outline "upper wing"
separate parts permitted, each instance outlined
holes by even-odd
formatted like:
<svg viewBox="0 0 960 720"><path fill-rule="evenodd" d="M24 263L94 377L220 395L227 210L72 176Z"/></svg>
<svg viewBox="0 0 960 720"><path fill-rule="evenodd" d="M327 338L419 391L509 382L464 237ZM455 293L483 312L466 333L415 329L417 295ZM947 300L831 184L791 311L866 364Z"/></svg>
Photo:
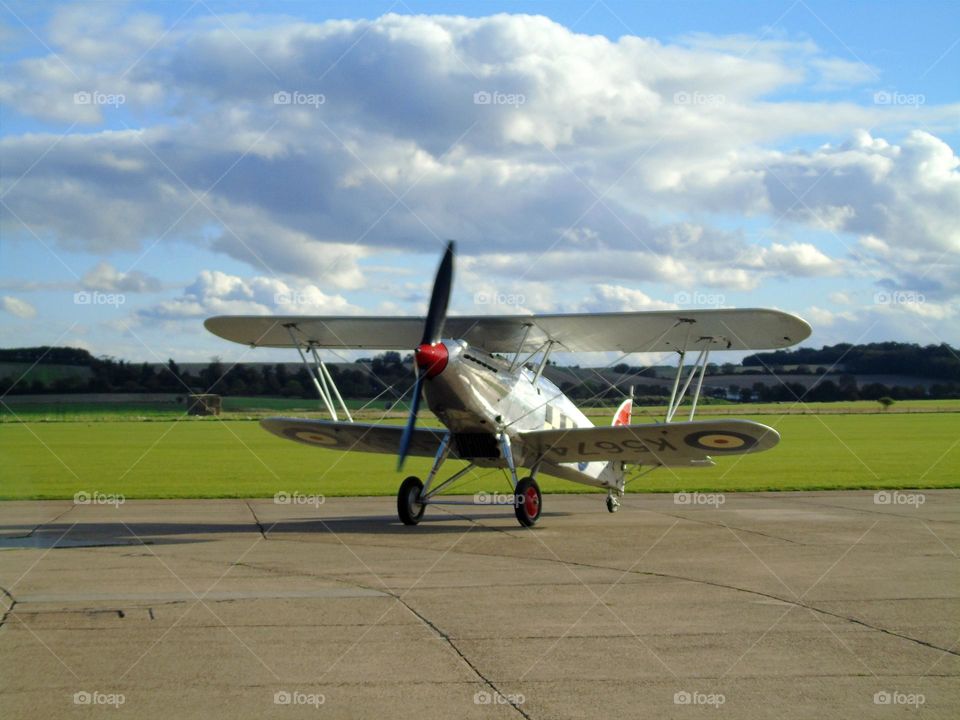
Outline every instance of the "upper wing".
<svg viewBox="0 0 960 720"><path fill-rule="evenodd" d="M683 466L715 456L760 452L774 447L779 441L779 434L772 428L748 420L724 420L635 425L608 426L534 431L521 434L525 461L529 462L540 456L552 463L616 460L647 465Z"/></svg>
<svg viewBox="0 0 960 720"><path fill-rule="evenodd" d="M266 418L260 421L261 426L272 433L284 438L311 445L333 449L394 454L398 453L403 427L398 426L288 418ZM441 440L447 430L415 428L408 454L418 456L435 456Z"/></svg>
<svg viewBox="0 0 960 720"><path fill-rule="evenodd" d="M775 310L755 309L724 309L720 310L665 311L616 313L502 316L456 316L446 318L444 336L462 339L488 352L516 352L523 341L523 350L534 350L551 339L564 350L572 352L613 351L628 353L710 348L717 350L761 350L788 347L805 339L811 334L811 327L799 317ZM423 317L402 317L220 316L207 319L204 327L220 337L251 346L294 347L291 329L300 344L310 343L321 348L350 348L380 350L413 348L419 342L423 326Z"/></svg>

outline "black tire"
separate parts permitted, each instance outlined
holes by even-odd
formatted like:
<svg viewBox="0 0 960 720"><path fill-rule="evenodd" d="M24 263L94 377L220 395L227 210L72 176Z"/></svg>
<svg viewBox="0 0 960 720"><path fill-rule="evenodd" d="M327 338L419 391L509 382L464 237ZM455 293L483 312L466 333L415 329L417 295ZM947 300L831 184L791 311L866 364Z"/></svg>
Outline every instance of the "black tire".
<svg viewBox="0 0 960 720"><path fill-rule="evenodd" d="M420 479L414 476L410 476L403 481L399 489L397 497L397 505L399 518L406 525L417 525L423 516L426 507L418 501L423 489L423 484Z"/></svg>
<svg viewBox="0 0 960 720"><path fill-rule="evenodd" d="M542 495L538 485L534 479L528 477L518 481L515 492L515 514L518 521L523 527L531 527L535 525L541 514L542 502Z"/></svg>

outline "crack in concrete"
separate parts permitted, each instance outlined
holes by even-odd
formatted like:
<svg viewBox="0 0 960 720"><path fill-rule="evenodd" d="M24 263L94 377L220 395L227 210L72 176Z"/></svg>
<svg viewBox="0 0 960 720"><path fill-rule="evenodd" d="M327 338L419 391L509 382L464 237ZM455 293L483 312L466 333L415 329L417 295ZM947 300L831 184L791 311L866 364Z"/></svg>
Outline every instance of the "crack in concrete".
<svg viewBox="0 0 960 720"><path fill-rule="evenodd" d="M522 709L513 696L501 691L493 681L486 677L453 640L450 635L445 632L426 616L411 605L398 593L384 583L382 589L352 580L346 580L341 575L318 573L306 571L292 572L261 566L246 562L242 562L235 565L272 573L290 574L316 578L322 578L352 585L359 588L381 592L386 596L391 597L402 605L438 637L443 640L476 676L495 693L501 697L523 717L529 720L533 719L526 711Z"/></svg>
<svg viewBox="0 0 960 720"><path fill-rule="evenodd" d="M27 534L16 535L3 536L8 539L24 539L32 537L36 531L59 520L78 506L73 502L67 509L50 519L42 522L34 526Z"/></svg>
<svg viewBox="0 0 960 720"><path fill-rule="evenodd" d="M795 496L773 497L759 494L754 496L758 499L767 500L784 500L795 501L805 507L821 507L845 511L880 515L886 518L891 518L940 523L951 525L956 525L960 524L955 521L932 518L921 518L880 510L866 509L832 504L824 502L810 502L804 497ZM904 490L892 488L880 488L876 491L886 490L888 492L904 492ZM924 489L908 489L917 493L924 493ZM926 489L928 492L932 489Z"/></svg>
<svg viewBox="0 0 960 720"><path fill-rule="evenodd" d="M734 530L749 534L752 534L797 545L806 546L806 544L793 540L755 530L738 527L730 525L717 521L704 520L662 511L652 510L648 508L637 508L643 511L655 514L702 524Z"/></svg>
<svg viewBox="0 0 960 720"><path fill-rule="evenodd" d="M451 637L425 616L414 608L400 596L395 596L397 600L425 625L446 642L449 646L480 680L502 698L519 714L528 720L532 720L531 715L521 707L514 696L501 691L494 682L483 674L480 670L458 646Z"/></svg>
<svg viewBox="0 0 960 720"><path fill-rule="evenodd" d="M250 500L244 500L245 503L252 516L257 527L263 539L266 540L268 539L267 534L264 529L259 519L249 501Z"/></svg>
<svg viewBox="0 0 960 720"><path fill-rule="evenodd" d="M622 573L626 572L637 575L677 580L721 588L771 599L842 620L932 649L960 657L960 651L945 647L886 628L872 624L858 618L821 608L807 603L758 590L698 578L651 571L633 570L625 570L619 567L572 561L548 557L532 558L518 558L510 556L458 549L451 551L456 554L473 555L502 559L507 558L529 560L533 562L547 562ZM376 543L363 543L369 547L377 547L396 550L395 546L384 545ZM430 548L417 548L422 551L441 552ZM288 542L304 542L295 539L283 538Z"/></svg>
<svg viewBox="0 0 960 720"><path fill-rule="evenodd" d="M15 598L7 588L0 586L0 590L5 598L9 598L10 604L5 610L0 620L0 630L4 627L8 618L13 611L17 603Z"/></svg>

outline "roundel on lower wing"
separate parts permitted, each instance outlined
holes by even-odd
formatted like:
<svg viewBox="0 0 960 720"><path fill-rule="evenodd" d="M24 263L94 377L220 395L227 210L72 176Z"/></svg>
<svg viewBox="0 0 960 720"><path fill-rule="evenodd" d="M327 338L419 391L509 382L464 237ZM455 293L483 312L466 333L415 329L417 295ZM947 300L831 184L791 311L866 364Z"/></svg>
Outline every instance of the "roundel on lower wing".
<svg viewBox="0 0 960 720"><path fill-rule="evenodd" d="M333 436L321 434L313 431L301 430L294 428L288 428L283 431L286 436L292 439L311 444L332 446L337 444L337 439Z"/></svg>
<svg viewBox="0 0 960 720"><path fill-rule="evenodd" d="M757 439L745 434L728 431L701 431L689 434L685 438L686 444L697 449L713 452L742 452L750 449L757 443Z"/></svg>

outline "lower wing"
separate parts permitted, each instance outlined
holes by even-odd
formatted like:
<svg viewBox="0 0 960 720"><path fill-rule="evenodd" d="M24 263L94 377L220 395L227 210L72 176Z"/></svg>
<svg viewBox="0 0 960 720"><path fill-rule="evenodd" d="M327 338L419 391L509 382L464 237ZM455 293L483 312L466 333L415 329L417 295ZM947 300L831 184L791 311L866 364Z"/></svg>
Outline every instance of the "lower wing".
<svg viewBox="0 0 960 720"><path fill-rule="evenodd" d="M744 420L723 420L634 425L606 426L534 431L521 434L525 461L540 457L548 463L565 463L613 460L646 465L681 466L709 464L709 457L759 452L770 449L779 442L780 436L774 429L755 422Z"/></svg>
<svg viewBox="0 0 960 720"><path fill-rule="evenodd" d="M267 418L259 422L263 428L280 437L315 446L332 449L393 454L398 453L403 426L287 418ZM447 430L415 428L409 451L409 455L434 457Z"/></svg>

